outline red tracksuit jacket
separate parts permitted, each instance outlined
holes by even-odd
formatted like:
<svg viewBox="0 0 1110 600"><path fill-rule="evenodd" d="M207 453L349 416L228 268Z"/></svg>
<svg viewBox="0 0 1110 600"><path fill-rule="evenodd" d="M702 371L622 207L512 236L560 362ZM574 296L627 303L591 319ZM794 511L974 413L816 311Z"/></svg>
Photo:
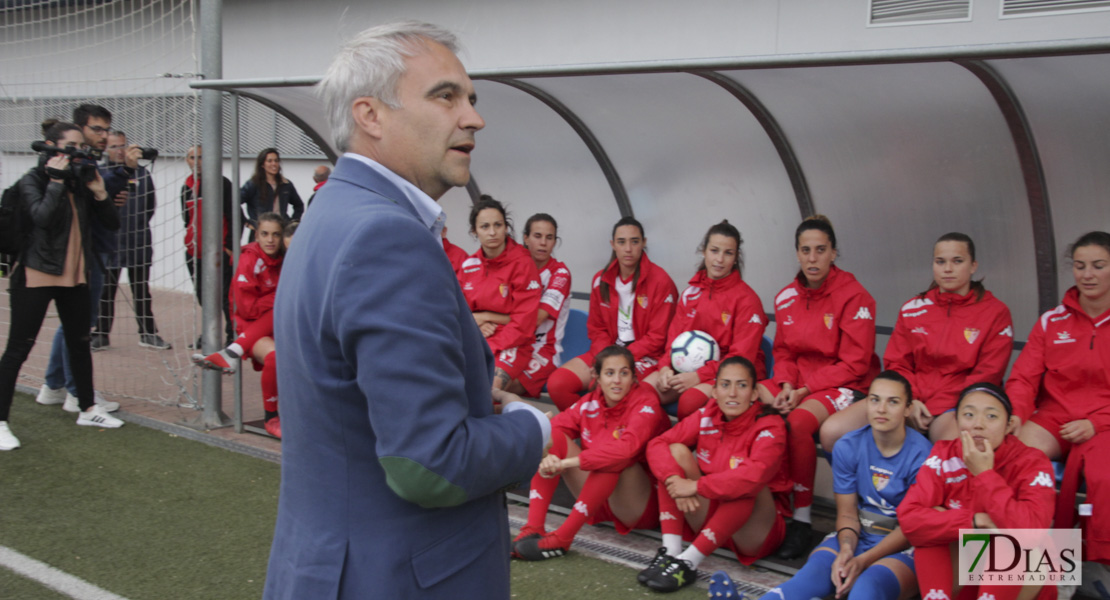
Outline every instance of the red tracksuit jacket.
<svg viewBox="0 0 1110 600"><path fill-rule="evenodd" d="M242 247L236 273L229 292L229 298L232 308L232 317L235 322L236 330L240 332L250 323L273 309L275 295L284 257L282 253L272 258L263 252L256 241Z"/></svg>
<svg viewBox="0 0 1110 600"><path fill-rule="evenodd" d="M935 287L923 295L915 297L903 305L885 352L884 367L899 372L911 382L915 398L924 402L932 415L936 416L955 406L959 392L972 383L988 382L1000 385L1009 362L1013 343L1013 332L1010 310L987 290L980 301L976 301L974 291L964 296L942 292Z"/></svg>
<svg viewBox="0 0 1110 600"><path fill-rule="evenodd" d="M666 345L659 366L671 366L670 347L677 336L685 331L700 330L710 334L719 344L722 361L731 356L743 356L756 366L757 381L766 378L765 360L760 345L766 326L766 318L760 298L741 278L738 270L719 280L711 280L704 270L699 270L689 282L689 286L682 293L668 332ZM701 383L715 380L719 361L710 361L697 371Z"/></svg>
<svg viewBox="0 0 1110 600"><path fill-rule="evenodd" d="M733 500L752 495L769 486L773 492L789 490L791 486L784 459L787 449L785 420L777 414L757 418L764 405L756 400L745 413L730 421L725 421L716 401L711 402L647 444L647 458L653 473L660 483L673 475L684 477L684 472L670 453L670 444L681 443L692 448L696 446L695 455L703 475L697 482L698 493L707 499L724 501Z"/></svg>
<svg viewBox="0 0 1110 600"><path fill-rule="evenodd" d="M973 477L962 460L963 452L961 439L938 441L897 510L899 525L913 546L922 547L943 545L957 540L959 528L972 529L974 513L985 512L999 528L1048 528L1053 518L1055 495L1053 468L1042 451L1024 445L1015 436L1007 435L1002 445L994 451L995 468ZM934 510L938 506L945 507L945 511Z"/></svg>
<svg viewBox="0 0 1110 600"><path fill-rule="evenodd" d="M1073 287L1066 292L1062 305L1042 315L1034 326L1027 342L1011 371L1006 387L1017 415L1026 421L1036 407L1063 412L1071 416L1070 420L1089 419L1098 433L1110 430L1110 311L1092 319L1079 306L1077 288Z"/></svg>
<svg viewBox="0 0 1110 600"><path fill-rule="evenodd" d="M668 327L675 311L677 290L669 275L660 267L651 262L645 252L641 259L639 280L635 282L635 298L632 317L632 327L636 340L628 346L637 362L646 357L658 360L664 352ZM615 344L618 338L619 295L615 286L619 271L619 264L614 260L593 278L587 327L591 345L591 353L595 354L606 347ZM603 280L609 284L610 296L608 301L603 301L598 286Z"/></svg>
<svg viewBox="0 0 1110 600"><path fill-rule="evenodd" d="M528 251L511 239L507 239L504 251L495 259L487 259L481 247L460 265L457 275L471 312L489 311L510 315L510 323L498 326L494 334L485 339L496 356L499 351L525 346L530 347L535 338L536 320L542 288L535 265Z"/></svg>
<svg viewBox="0 0 1110 600"><path fill-rule="evenodd" d="M462 263L468 258L466 251L452 243L445 237L441 238L445 253L453 269L454 269L457 273Z"/></svg>
<svg viewBox="0 0 1110 600"><path fill-rule="evenodd" d="M827 278L820 288L810 289L797 279L780 291L775 300L776 330L773 353L775 361L774 381L780 385L788 382L795 388L805 386L812 392L841 387L865 392L879 369L879 360L874 351L876 302L852 274L833 265Z"/></svg>
<svg viewBox="0 0 1110 600"><path fill-rule="evenodd" d="M670 427L670 421L659 405L658 396L651 386L642 382L637 385L615 406L609 409L600 389L596 388L581 398L567 410L560 413L552 419L552 436L561 433L572 439L580 438L582 450L579 456L580 468L586 471L620 472L637 462L645 462L644 451L646 443Z"/></svg>
<svg viewBox="0 0 1110 600"><path fill-rule="evenodd" d="M565 264L551 257L539 276L544 289L538 306L549 314L548 319L537 327L532 354L542 356L545 361L552 361L561 350L561 343L565 332L571 292L571 274Z"/></svg>

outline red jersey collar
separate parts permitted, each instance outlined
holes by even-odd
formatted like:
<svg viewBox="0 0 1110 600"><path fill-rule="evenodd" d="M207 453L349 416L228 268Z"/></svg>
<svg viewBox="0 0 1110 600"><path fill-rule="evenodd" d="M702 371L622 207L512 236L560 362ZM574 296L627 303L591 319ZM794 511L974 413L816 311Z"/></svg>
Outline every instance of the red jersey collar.
<svg viewBox="0 0 1110 600"><path fill-rule="evenodd" d="M1065 293L1062 304L1078 316L1088 320L1097 325L1110 323L1110 309L1096 317L1091 318L1080 305L1079 298L1079 294L1077 286L1073 286Z"/></svg>

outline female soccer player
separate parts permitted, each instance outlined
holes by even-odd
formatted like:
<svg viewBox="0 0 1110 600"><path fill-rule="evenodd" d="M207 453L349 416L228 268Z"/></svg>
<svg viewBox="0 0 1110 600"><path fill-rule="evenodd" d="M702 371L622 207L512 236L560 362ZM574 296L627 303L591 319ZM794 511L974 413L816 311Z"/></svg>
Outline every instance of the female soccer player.
<svg viewBox="0 0 1110 600"><path fill-rule="evenodd" d="M1069 457L1073 451L1100 454L1093 448L1107 445L1110 428L1110 232L1094 231L1081 236L1072 246L1069 253L1075 285L1065 293L1062 304L1041 316L1034 326L1027 342L1012 370L1006 388L1013 400L1016 414L1027 421L1021 426L1019 438L1023 443L1041 450L1052 460ZM1063 492L1076 489L1081 470L1087 485L1087 502L1099 506L1109 492L1110 474L1097 459L1073 461L1069 458L1061 495L1062 505L1070 509ZM1095 509L1084 527L1086 542L1085 559L1110 564L1110 521L1105 512Z"/></svg>
<svg viewBox="0 0 1110 600"><path fill-rule="evenodd" d="M786 446L785 420L774 410L755 400L756 369L745 357L731 356L720 363L712 393L716 401L698 410L648 444L648 461L658 482L659 511L664 544L650 565L640 573L638 580L653 590L670 593L694 582L697 568L705 557L722 545L733 550L741 563L748 565L772 552L782 541L785 527L771 492L789 489L789 481L782 463ZM680 547L684 534L694 542L684 550Z"/></svg>
<svg viewBox="0 0 1110 600"><path fill-rule="evenodd" d="M955 545L960 529L981 528L1031 529L1048 528L1052 522L1055 494L1052 465L1042 451L1025 445L1011 434L1016 424L1010 399L1001 387L988 383L976 383L961 391L956 408L960 436L956 439L938 441L897 511L899 524L913 547L919 588L922 598L939 599L956 598L953 571ZM974 598L992 598L999 600L1016 598L1022 587L1006 585L979 585L972 593Z"/></svg>
<svg viewBox="0 0 1110 600"><path fill-rule="evenodd" d="M281 438L280 419L278 415L278 398L275 345L273 337L273 305L284 256L284 218L273 212L265 212L258 217L257 240L242 248L236 274L232 284L230 295L233 318L238 336L235 341L225 349L207 356L195 353L192 360L200 366L233 374L237 369L239 359L244 356L251 356L256 370L261 370L261 384L265 414L264 429L276 438Z"/></svg>
<svg viewBox="0 0 1110 600"><path fill-rule="evenodd" d="M865 399L859 403L866 407L867 425L844 436L833 450L833 485L837 510L835 529L811 554L802 569L790 580L763 596L762 600L803 600L834 595L838 598L885 600L896 600L916 590L913 556L908 541L898 525L896 510L931 450L930 442L906 423L911 410L912 386L901 374L888 369L876 376Z"/></svg>
<svg viewBox="0 0 1110 600"><path fill-rule="evenodd" d="M536 319L537 324L530 362L519 378L514 380L508 388L511 392L532 397L539 397L548 379L558 366L557 362L562 352L562 343L569 314L568 305L571 288L571 274L566 265L552 257L552 251L558 239L556 220L546 213L537 213L529 218L524 227L524 246L529 252L538 271L543 290Z"/></svg>
<svg viewBox="0 0 1110 600"><path fill-rule="evenodd" d="M647 385L637 380L633 355L627 348L611 345L596 354L594 370L599 385L575 404L552 419L552 447L532 479L528 520L514 543L514 556L533 561L563 556L569 548L576 534L584 524L611 521L623 535L632 529L655 528L659 515L654 500L654 482L645 465L644 448L648 441L666 430L670 423L660 407L656 393ZM577 499L571 513L560 527L551 533L545 533L545 521L549 505L561 477Z"/></svg>
<svg viewBox="0 0 1110 600"><path fill-rule="evenodd" d="M552 374L548 381L548 393L558 408L563 411L577 400L579 392L589 384L591 372L589 367L598 351L610 345L617 344L628 348L635 358L637 375L641 380L655 371L664 352L668 326L674 314L677 298L677 289L667 273L649 260L645 251L646 239L642 225L634 217L624 217L614 225L610 244L613 252L606 267L593 277L587 326L592 348L588 353L570 360Z"/></svg>
<svg viewBox="0 0 1110 600"><path fill-rule="evenodd" d="M775 361L774 378L758 383L759 398L788 416L790 426L788 447L791 478L794 482L793 518L778 556L788 559L803 555L810 547L810 517L817 456L813 437L828 416L847 407L866 390L880 367L875 352L875 301L853 275L836 267L837 245L834 231L827 217L818 215L804 220L795 231L795 247L801 268L798 276L775 297L776 333L773 352Z"/></svg>
<svg viewBox="0 0 1110 600"><path fill-rule="evenodd" d="M496 390L504 389L513 379L518 379L530 362L541 293L540 277L535 265L527 250L512 239L512 227L502 203L484 194L473 207L469 217L470 233L478 238L481 247L463 262L456 273L474 318L497 359L492 387Z"/></svg>
<svg viewBox="0 0 1110 600"><path fill-rule="evenodd" d="M678 418L682 419L707 404L720 361L709 361L701 368L689 373L676 373L672 367L669 348L680 333L692 330L705 331L719 344L721 359L741 355L756 364L757 381L766 377L764 357L760 347L766 324L766 318L760 298L742 279L743 254L741 248L743 242L739 231L725 219L709 228L697 250L704 258L681 296L668 332L667 341L661 357L659 370L645 378L660 394L662 404L666 405L678 400Z"/></svg>
<svg viewBox="0 0 1110 600"><path fill-rule="evenodd" d="M964 233L952 232L939 237L933 248L933 282L929 288L903 305L884 355L884 367L899 372L911 382L915 395L911 422L929 435L933 441L953 439L958 436L954 408L958 392L971 383L984 381L1000 385L1011 356L1013 341L1013 328L1009 309L978 281L971 280L978 267L974 242ZM863 424L866 419L866 405L859 403L831 416L821 427L821 443L830 452L841 435Z"/></svg>

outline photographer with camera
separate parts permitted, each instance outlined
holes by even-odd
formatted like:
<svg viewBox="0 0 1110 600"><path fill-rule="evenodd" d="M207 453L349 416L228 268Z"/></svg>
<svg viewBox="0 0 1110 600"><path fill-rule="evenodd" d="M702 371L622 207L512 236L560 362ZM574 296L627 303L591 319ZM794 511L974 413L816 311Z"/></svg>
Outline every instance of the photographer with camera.
<svg viewBox="0 0 1110 600"><path fill-rule="evenodd" d="M66 344L76 385L79 410L77 424L107 428L119 428L124 422L111 416L104 407L94 403L92 362L89 345L90 302L88 281L94 262L90 232L90 221L97 220L110 231L119 228L119 218L92 157L84 151L84 137L79 126L50 119L42 123L45 145L34 144L42 153L39 164L20 179L18 187L23 206L31 222L30 240L18 258L10 282L11 323L6 348L0 362L0 451L18 448L20 444L7 425L18 373L34 345L49 305L52 299L65 331Z"/></svg>
<svg viewBox="0 0 1110 600"><path fill-rule="evenodd" d="M155 189L149 172L137 163L140 159L151 160L157 157L157 151L129 144L125 132L113 130L108 133L107 164L103 172L106 183L111 186L118 179L126 182L127 200L120 209L120 227L115 236L114 250L105 265L105 277L99 313L93 334L96 349L107 347L114 319L115 301L121 270L127 269L138 327L140 346L164 350L173 347L158 335L152 310L152 302L149 287L149 277L153 254L150 224L156 205Z"/></svg>

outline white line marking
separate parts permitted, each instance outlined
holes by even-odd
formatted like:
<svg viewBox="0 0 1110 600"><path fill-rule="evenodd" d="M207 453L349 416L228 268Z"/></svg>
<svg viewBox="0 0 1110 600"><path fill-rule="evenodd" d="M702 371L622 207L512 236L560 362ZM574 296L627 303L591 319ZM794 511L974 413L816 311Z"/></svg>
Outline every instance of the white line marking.
<svg viewBox="0 0 1110 600"><path fill-rule="evenodd" d="M0 545L0 566L8 568L16 573L77 600L127 600L122 597L102 589L81 579L4 546Z"/></svg>

